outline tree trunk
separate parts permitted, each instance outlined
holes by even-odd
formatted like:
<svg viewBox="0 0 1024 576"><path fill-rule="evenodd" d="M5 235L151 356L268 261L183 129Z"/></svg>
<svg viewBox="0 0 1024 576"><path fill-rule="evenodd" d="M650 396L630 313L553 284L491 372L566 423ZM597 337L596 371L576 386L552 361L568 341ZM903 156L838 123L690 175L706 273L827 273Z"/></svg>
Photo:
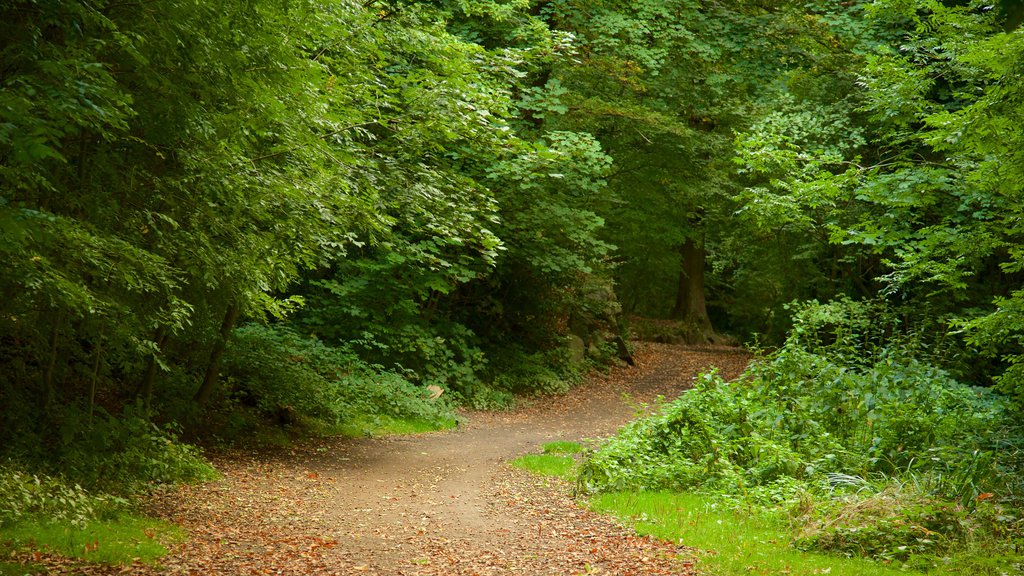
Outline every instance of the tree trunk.
<svg viewBox="0 0 1024 576"><path fill-rule="evenodd" d="M704 286L706 253L703 244L688 238L680 248L681 262L680 273L675 305L671 315L673 319L681 320L694 330L689 343L699 343L714 342L717 338L707 313Z"/></svg>
<svg viewBox="0 0 1024 576"><path fill-rule="evenodd" d="M98 381L102 352L102 339L98 338L95 346L94 355L94 361L91 380L90 391L89 406L88 423L90 430L92 426L95 404L95 399Z"/></svg>
<svg viewBox="0 0 1024 576"><path fill-rule="evenodd" d="M203 381L201 385L192 399L201 407L207 403L215 388L219 374L219 365L228 340L238 315L238 305L232 302L228 307L220 331L219 336L212 349Z"/></svg>
<svg viewBox="0 0 1024 576"><path fill-rule="evenodd" d="M136 396L142 398L147 412L150 410L152 394L157 373L158 363L155 356L149 359L143 378L136 391ZM166 326L159 326L156 331L153 338L157 348L157 353L162 350L166 342L167 336L167 331Z"/></svg>
<svg viewBox="0 0 1024 576"><path fill-rule="evenodd" d="M63 320L63 313L59 311L53 316L49 345L49 357L43 378L44 382L44 407L49 408L54 404L56 396L56 390L54 382L54 377L58 356L58 347L60 332L60 325Z"/></svg>

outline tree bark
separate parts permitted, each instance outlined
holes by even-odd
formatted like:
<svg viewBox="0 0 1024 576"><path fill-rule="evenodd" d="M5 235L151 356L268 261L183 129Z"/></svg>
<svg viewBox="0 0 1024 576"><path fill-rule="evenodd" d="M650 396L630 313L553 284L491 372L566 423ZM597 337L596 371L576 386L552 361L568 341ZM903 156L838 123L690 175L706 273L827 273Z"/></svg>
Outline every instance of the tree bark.
<svg viewBox="0 0 1024 576"><path fill-rule="evenodd" d="M675 304L671 315L673 319L681 320L692 327L694 333L691 339L695 343L713 342L717 339L706 309L705 290L704 286L706 253L703 244L693 239L688 238L680 248L681 262L679 280Z"/></svg>
<svg viewBox="0 0 1024 576"><path fill-rule="evenodd" d="M200 407L205 406L214 391L219 375L219 367L227 342L237 318L239 310L237 304L233 302L228 307L223 320L218 338L212 349L203 381L193 399Z"/></svg>

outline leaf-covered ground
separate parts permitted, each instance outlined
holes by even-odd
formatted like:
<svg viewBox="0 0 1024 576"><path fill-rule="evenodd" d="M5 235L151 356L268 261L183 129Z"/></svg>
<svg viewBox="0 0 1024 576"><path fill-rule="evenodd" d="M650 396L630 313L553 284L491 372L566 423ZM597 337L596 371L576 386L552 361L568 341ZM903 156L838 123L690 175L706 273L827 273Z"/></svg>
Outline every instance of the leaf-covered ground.
<svg viewBox="0 0 1024 576"><path fill-rule="evenodd" d="M716 365L727 378L739 374L749 357L737 349L644 344L637 353L638 366L594 376L564 397L541 399L513 413L466 413L464 425L452 431L403 437L325 440L280 453L242 452L218 455L214 462L224 478L206 485L182 487L156 494L150 503L150 513L180 524L190 536L187 542L176 544L158 568L138 565L124 567L84 566L35 555L51 572L69 574L297 574L460 575L691 574L695 552L675 544L639 537L610 518L587 511L573 499L571 487L558 480L540 478L506 465L507 461L553 440L590 441L610 434L634 415L636 407L662 395L670 397L688 387L696 373Z"/></svg>

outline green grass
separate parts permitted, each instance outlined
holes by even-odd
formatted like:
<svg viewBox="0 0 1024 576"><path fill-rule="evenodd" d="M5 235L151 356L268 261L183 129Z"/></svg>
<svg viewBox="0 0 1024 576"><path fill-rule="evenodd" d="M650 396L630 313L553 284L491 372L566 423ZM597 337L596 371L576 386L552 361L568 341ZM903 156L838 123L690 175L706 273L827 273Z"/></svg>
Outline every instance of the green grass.
<svg viewBox="0 0 1024 576"><path fill-rule="evenodd" d="M51 522L39 522L25 521L4 528L0 541L0 552L14 550L43 551L103 564L129 564L137 559L145 563L151 563L168 553L166 545L182 540L185 534L177 526L159 520L126 515L115 519L89 522L83 528ZM0 572L0 574L24 573L32 567L14 567L16 572Z"/></svg>
<svg viewBox="0 0 1024 576"><path fill-rule="evenodd" d="M33 575L42 573L45 569L44 567L36 565L25 565L6 562L0 562L0 576L20 576Z"/></svg>
<svg viewBox="0 0 1024 576"><path fill-rule="evenodd" d="M641 534L648 535L711 552L700 556L700 566L705 573L720 576L778 575L893 576L909 572L871 561L857 558L846 558L798 551L789 546L789 529L783 522L767 513L715 510L700 496L660 492L630 492L598 495L589 503L595 511L613 514L632 526Z"/></svg>
<svg viewBox="0 0 1024 576"><path fill-rule="evenodd" d="M409 418L399 418L383 415L360 415L341 424L336 430L336 434L352 437L371 437L393 435L414 434L449 429L456 427L456 421L452 419L445 419L441 422L431 419Z"/></svg>
<svg viewBox="0 0 1024 576"><path fill-rule="evenodd" d="M547 454L527 454L511 461L510 465L544 476L554 476L566 479L570 479L574 475L576 464L574 460L571 456L567 456Z"/></svg>
<svg viewBox="0 0 1024 576"><path fill-rule="evenodd" d="M542 445L542 449L545 454L576 454L582 452L584 449L582 445L576 442L564 441L556 441Z"/></svg>

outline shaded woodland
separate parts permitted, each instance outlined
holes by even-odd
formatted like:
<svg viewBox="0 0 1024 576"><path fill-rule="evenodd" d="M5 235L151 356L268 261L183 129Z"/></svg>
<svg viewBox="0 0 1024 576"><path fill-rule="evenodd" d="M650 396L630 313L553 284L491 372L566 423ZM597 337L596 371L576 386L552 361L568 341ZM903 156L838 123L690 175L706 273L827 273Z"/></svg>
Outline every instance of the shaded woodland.
<svg viewBox="0 0 1024 576"><path fill-rule="evenodd" d="M935 494L967 505L990 493L1019 511L1024 359L1024 11L1015 0L692 1L688 0L434 0L250 0L243 2L0 1L0 472L13 487L33 475L104 504L152 484L207 477L211 473L194 444L223 447L256 438L273 444L291 437L453 427L456 407L508 408L516 395L562 393L587 372L622 360L630 336L687 343L744 343L771 352L749 375L758 385L743 393L758 421L695 403L702 425L742 431L733 443L796 412L787 440L666 479L625 461L588 468L594 491L636 475L668 487L693 486L701 473L726 478L749 465L801 468L836 454L834 472L938 474L963 480ZM55 509L29 498L14 504L0 525ZM980 419L964 438L960 416Z"/></svg>

